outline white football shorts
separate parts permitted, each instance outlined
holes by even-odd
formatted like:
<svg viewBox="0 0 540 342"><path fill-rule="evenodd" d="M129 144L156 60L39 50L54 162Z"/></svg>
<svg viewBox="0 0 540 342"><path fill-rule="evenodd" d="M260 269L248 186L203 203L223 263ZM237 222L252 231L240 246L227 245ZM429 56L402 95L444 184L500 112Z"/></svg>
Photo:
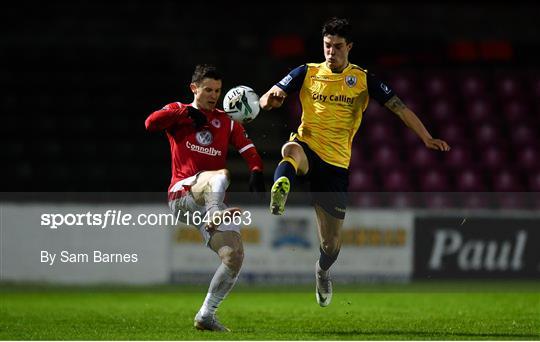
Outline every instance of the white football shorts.
<svg viewBox="0 0 540 342"><path fill-rule="evenodd" d="M194 217L204 218L206 214L206 207L196 203L191 190L186 191L186 185L188 188L195 183L199 174L181 180L174 184L168 193L183 192L180 196L168 202L169 207L175 216L176 218L179 214L179 220L184 223L192 225L198 229L202 236L206 246L208 246L211 236L211 235L205 228L206 222L202 222L197 227L193 223L193 218L189 223L187 216ZM231 222L230 224L222 224L216 229L219 231L234 231L240 234L240 226ZM223 202L219 209L225 209L228 207Z"/></svg>

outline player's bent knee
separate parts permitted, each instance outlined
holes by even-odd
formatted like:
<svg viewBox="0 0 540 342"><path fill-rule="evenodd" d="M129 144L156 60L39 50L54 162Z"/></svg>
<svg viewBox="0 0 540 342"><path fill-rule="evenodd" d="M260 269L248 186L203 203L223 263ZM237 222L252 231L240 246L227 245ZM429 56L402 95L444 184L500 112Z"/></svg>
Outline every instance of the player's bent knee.
<svg viewBox="0 0 540 342"><path fill-rule="evenodd" d="M303 149L299 144L295 143L288 143L283 146L282 153L282 157L288 157L292 158L296 162L298 169L299 174L303 174L307 173L308 169L308 165L307 158Z"/></svg>
<svg viewBox="0 0 540 342"><path fill-rule="evenodd" d="M220 256L222 260L223 263L232 270L238 272L240 269L242 265L244 257L244 254L242 250L230 248L231 247L226 247L220 251Z"/></svg>
<svg viewBox="0 0 540 342"><path fill-rule="evenodd" d="M222 191L226 190L230 184L230 174L228 170L224 169L216 171L216 173L210 178L209 182L212 186L213 189L219 189ZM218 190L213 190L216 191Z"/></svg>
<svg viewBox="0 0 540 342"><path fill-rule="evenodd" d="M221 169L216 171L217 174L222 175L226 177L227 181L230 181L231 177L230 171L226 169Z"/></svg>
<svg viewBox="0 0 540 342"><path fill-rule="evenodd" d="M298 158L301 154L302 152L302 148L297 144L288 144L283 147L282 156L283 154L283 157L289 156L288 157Z"/></svg>

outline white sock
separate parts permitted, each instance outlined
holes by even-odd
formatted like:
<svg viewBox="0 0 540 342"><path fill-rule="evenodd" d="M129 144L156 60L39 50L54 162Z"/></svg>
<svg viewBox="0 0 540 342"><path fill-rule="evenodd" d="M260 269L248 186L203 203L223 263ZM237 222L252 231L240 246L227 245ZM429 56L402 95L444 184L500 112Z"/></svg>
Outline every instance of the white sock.
<svg viewBox="0 0 540 342"><path fill-rule="evenodd" d="M206 209L210 214L219 209L223 206L224 196L225 198L225 193L230 183L226 175L219 174L212 177L209 181L209 187L208 191L204 193L205 201L205 205Z"/></svg>
<svg viewBox="0 0 540 342"><path fill-rule="evenodd" d="M214 315L218 307L233 287L235 284L238 277L238 274L234 272L228 267L225 264L221 263L214 275L210 284L208 292L203 304L199 311L203 317Z"/></svg>

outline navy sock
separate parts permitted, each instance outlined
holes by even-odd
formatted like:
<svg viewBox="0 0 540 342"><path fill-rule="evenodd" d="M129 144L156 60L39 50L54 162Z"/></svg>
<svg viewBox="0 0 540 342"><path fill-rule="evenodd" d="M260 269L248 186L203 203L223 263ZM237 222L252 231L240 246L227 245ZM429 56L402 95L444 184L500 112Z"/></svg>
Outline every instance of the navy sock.
<svg viewBox="0 0 540 342"><path fill-rule="evenodd" d="M336 261L339 254L339 251L332 256L330 256L324 252L324 251L320 246L320 252L319 265L321 269L325 271L329 269L335 261Z"/></svg>
<svg viewBox="0 0 540 342"><path fill-rule="evenodd" d="M284 176L288 178L291 185L292 187L292 183L296 175L296 171L294 167L290 162L286 161L282 161L277 167L274 174L274 182L281 177Z"/></svg>

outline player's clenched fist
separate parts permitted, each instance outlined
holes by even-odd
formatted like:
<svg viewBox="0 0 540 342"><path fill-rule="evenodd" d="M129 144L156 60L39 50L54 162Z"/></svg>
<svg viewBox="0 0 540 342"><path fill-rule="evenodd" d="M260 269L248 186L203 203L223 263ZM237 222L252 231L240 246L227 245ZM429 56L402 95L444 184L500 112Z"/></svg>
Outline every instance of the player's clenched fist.
<svg viewBox="0 0 540 342"><path fill-rule="evenodd" d="M188 113L188 117L189 117L193 120L195 128L199 129L208 123L208 121L206 117L202 112L195 108L191 106L188 106L187 109Z"/></svg>

